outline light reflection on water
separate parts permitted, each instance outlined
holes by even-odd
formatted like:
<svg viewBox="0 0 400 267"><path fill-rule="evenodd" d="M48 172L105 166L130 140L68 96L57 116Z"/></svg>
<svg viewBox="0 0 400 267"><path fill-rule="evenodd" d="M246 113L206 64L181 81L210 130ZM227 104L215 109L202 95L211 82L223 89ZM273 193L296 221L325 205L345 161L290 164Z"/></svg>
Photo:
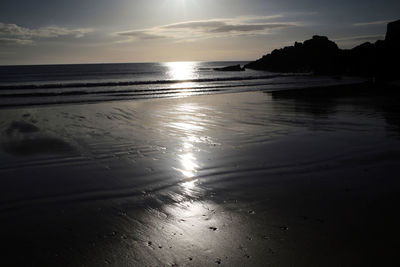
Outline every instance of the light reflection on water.
<svg viewBox="0 0 400 267"><path fill-rule="evenodd" d="M169 63L164 63L168 68L167 74L170 79L173 80L189 80L198 78L197 69L196 70L198 63L194 62L167 62Z"/></svg>
<svg viewBox="0 0 400 267"><path fill-rule="evenodd" d="M199 85L198 84L194 82L180 82L182 83L171 84L170 87L172 89L185 89L194 88Z"/></svg>
<svg viewBox="0 0 400 267"><path fill-rule="evenodd" d="M188 96L194 94L190 88L194 88L198 86L198 84L194 82L190 82L187 80L193 80L199 78L198 69L197 70L198 64L197 62L169 62L164 64L168 69L166 73L168 78L171 80L184 81L187 82L181 82L169 85L170 89L178 90L180 91L179 96Z"/></svg>

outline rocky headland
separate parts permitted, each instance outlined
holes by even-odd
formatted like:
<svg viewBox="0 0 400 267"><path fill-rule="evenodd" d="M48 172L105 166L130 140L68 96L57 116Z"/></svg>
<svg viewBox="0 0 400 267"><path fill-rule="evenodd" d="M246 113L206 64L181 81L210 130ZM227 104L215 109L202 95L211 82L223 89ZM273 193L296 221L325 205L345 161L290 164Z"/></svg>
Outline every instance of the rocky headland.
<svg viewBox="0 0 400 267"><path fill-rule="evenodd" d="M400 76L400 70L399 66L400 58L400 20L388 23L385 40L379 40L374 43L367 42L350 49L340 49L336 43L323 36L313 36L312 39L302 42L295 42L294 45L275 50L259 59L246 65L245 68L259 70L265 70L274 72L313 73L319 75L346 75L368 77L374 78L380 80L398 80Z"/></svg>

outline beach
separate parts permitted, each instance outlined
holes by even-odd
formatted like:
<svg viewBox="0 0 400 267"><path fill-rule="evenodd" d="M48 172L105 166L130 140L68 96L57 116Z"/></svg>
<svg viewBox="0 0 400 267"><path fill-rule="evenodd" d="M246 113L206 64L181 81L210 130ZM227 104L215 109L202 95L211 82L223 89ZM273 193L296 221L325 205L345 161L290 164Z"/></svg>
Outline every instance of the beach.
<svg viewBox="0 0 400 267"><path fill-rule="evenodd" d="M3 266L301 266L395 266L398 261L399 216L397 212L399 205L400 116L398 112L399 93L358 89L354 92L334 90L334 94L316 94L315 89L278 92L250 92L157 99L3 108L1 112L0 187L1 253Z"/></svg>

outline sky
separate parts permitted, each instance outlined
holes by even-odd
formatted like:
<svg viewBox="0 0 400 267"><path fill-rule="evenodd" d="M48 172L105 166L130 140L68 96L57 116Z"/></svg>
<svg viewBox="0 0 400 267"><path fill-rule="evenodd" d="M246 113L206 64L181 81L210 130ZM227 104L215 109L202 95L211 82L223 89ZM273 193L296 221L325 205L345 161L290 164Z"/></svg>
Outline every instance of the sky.
<svg viewBox="0 0 400 267"><path fill-rule="evenodd" d="M310 38L315 34L327 36L342 48L351 48L363 42L384 39L387 22L399 19L400 1L396 0L250 0L73 0L66 1L52 0L1 0L0 19L0 65L53 64L132 62L205 61L254 60L274 49L290 45L297 41L303 41Z"/></svg>

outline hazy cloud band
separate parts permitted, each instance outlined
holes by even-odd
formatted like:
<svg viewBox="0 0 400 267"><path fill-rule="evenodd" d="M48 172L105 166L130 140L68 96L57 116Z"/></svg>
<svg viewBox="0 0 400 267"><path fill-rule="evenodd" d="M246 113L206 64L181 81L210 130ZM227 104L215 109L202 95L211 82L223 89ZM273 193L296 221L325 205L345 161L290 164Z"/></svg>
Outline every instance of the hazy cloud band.
<svg viewBox="0 0 400 267"><path fill-rule="evenodd" d="M61 27L51 26L47 27L43 27L32 29L13 24L0 23L0 43L4 44L8 43L21 44L32 44L34 39L45 38L55 38L63 36L70 36L76 38L80 38L93 30L85 28L72 29Z"/></svg>
<svg viewBox="0 0 400 267"><path fill-rule="evenodd" d="M232 19L215 19L209 20L189 21L164 25L147 29L130 30L116 33L117 35L130 37L135 40L172 39L195 40L216 37L251 35L263 35L268 34L270 30L298 26L300 25L298 23L290 22L267 22L267 21L281 16L272 16L270 17L243 17Z"/></svg>

